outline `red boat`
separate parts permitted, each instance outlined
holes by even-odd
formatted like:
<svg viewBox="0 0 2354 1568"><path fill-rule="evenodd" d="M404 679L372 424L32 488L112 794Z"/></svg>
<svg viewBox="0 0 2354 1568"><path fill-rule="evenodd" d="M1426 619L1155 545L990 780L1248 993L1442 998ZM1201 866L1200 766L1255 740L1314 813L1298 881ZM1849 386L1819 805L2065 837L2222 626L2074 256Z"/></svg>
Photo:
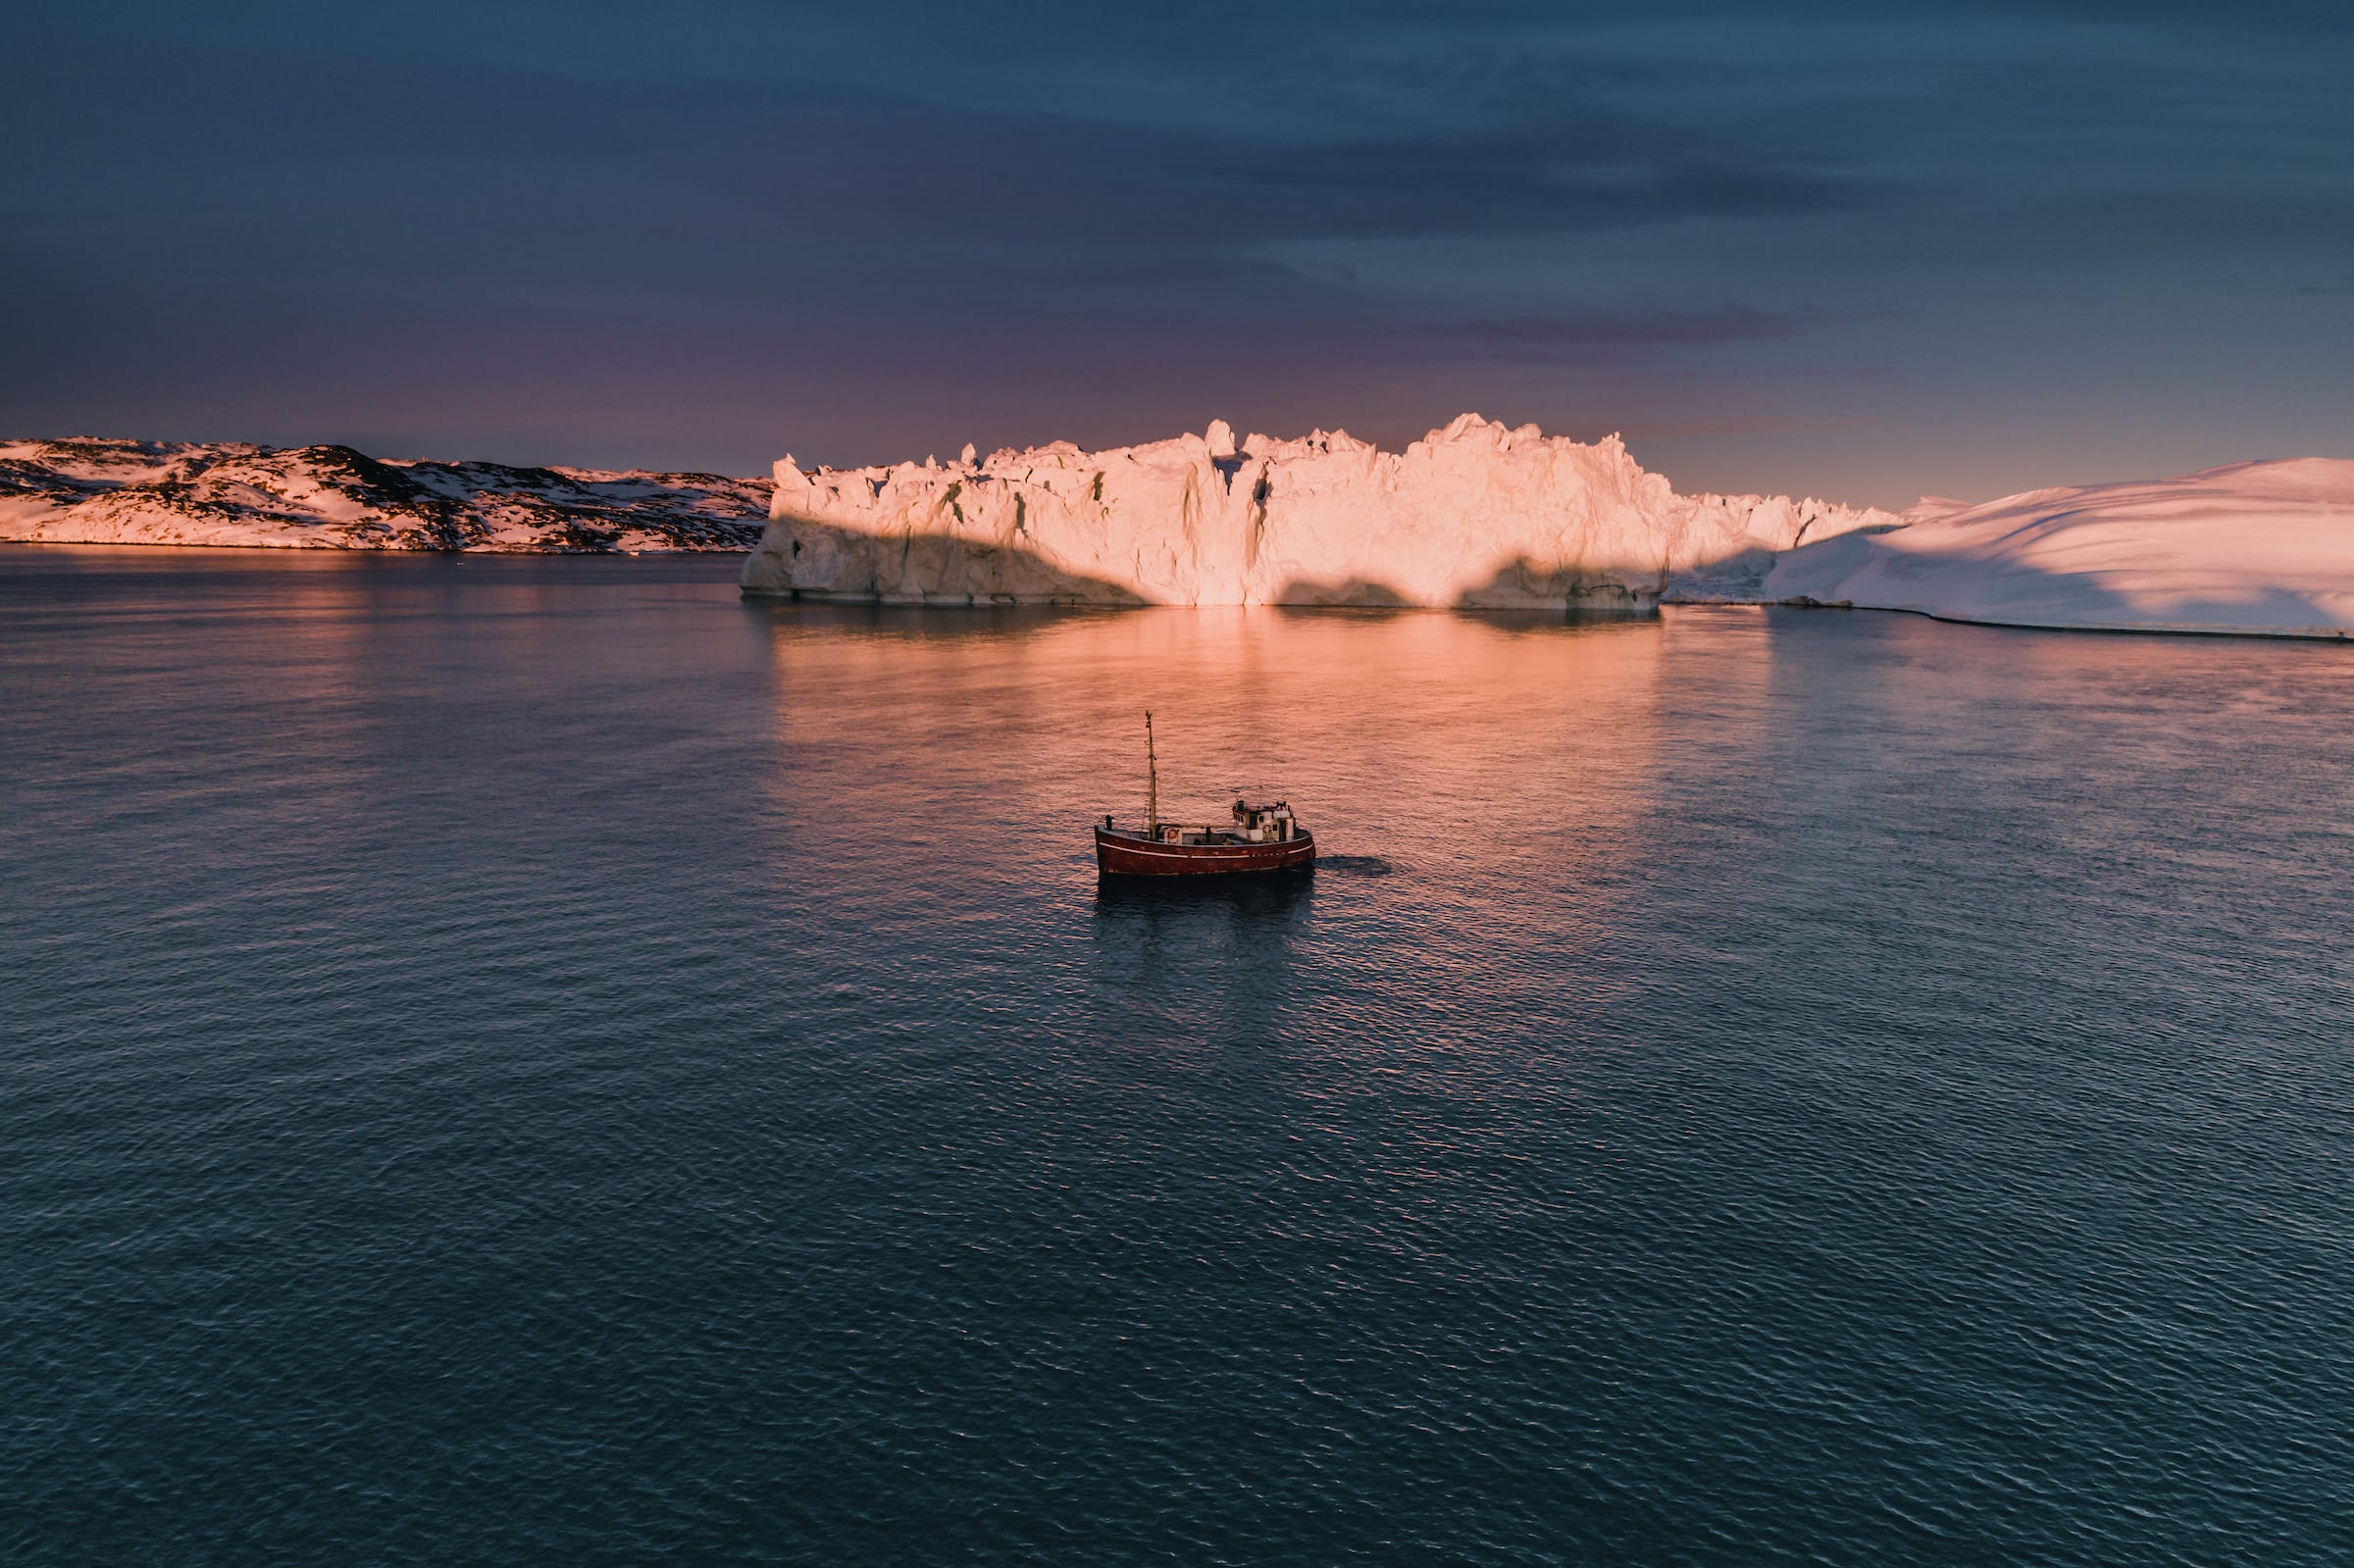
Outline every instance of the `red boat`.
<svg viewBox="0 0 2354 1568"><path fill-rule="evenodd" d="M1230 824L1192 826L1161 822L1157 808L1157 774L1150 712L1147 716L1149 790L1147 821L1141 828L1115 827L1110 815L1093 832L1101 876L1183 876L1254 874L1311 870L1315 843L1285 801L1256 806L1239 798L1233 805Z"/></svg>

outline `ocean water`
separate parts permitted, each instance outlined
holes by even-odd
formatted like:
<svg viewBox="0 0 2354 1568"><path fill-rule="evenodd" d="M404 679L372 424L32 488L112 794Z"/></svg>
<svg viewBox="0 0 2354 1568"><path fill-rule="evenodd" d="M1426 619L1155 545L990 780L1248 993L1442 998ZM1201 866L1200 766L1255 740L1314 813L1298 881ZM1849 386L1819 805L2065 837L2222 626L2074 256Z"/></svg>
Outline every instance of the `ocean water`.
<svg viewBox="0 0 2354 1568"><path fill-rule="evenodd" d="M0 552L0 1558L12 1563L2346 1563L2354 1549L2354 652L2338 646L1994 632L1891 615L1688 609L1644 622L1280 612L926 613L741 603L730 561L403 559L19 548ZM1086 824L1141 810L1145 708L1153 709L1170 807L1205 816L1251 785L1294 801L1328 858L1305 885L1115 894L1096 885Z"/></svg>

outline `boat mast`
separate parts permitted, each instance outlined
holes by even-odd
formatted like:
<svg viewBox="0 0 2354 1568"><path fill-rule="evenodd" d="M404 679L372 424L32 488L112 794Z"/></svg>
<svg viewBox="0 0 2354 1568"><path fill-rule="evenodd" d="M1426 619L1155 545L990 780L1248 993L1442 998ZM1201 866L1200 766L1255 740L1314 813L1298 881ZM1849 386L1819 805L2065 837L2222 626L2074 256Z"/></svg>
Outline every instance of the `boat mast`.
<svg viewBox="0 0 2354 1568"><path fill-rule="evenodd" d="M1149 836L1158 837L1156 756L1154 752L1151 713L1148 709L1145 716L1148 741L1148 770L1149 774L1148 826Z"/></svg>

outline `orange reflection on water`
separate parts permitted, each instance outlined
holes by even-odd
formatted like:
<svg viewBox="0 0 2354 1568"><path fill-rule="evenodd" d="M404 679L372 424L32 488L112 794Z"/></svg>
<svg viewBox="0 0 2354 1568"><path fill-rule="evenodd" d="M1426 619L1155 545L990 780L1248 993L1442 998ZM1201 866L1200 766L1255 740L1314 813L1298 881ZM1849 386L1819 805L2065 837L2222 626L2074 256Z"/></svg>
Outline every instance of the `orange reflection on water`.
<svg viewBox="0 0 2354 1568"><path fill-rule="evenodd" d="M1032 904L1045 884L1084 900L1096 890L1090 822L1142 819L1145 797L1144 711L1154 713L1164 819L1216 821L1239 794L1287 797L1316 835L1323 864L1313 900L1338 897L1351 875L1385 875L1384 896L1429 935L1394 950L1434 965L1486 944L1523 942L1538 925L1568 962L1631 885L1623 875L1655 808L1662 671L1681 655L1675 627L1658 618L1565 621L1561 617L1272 610L932 611L786 605L748 607L769 651L776 764L765 790L777 874L901 889L946 880L1003 884L1003 907Z"/></svg>

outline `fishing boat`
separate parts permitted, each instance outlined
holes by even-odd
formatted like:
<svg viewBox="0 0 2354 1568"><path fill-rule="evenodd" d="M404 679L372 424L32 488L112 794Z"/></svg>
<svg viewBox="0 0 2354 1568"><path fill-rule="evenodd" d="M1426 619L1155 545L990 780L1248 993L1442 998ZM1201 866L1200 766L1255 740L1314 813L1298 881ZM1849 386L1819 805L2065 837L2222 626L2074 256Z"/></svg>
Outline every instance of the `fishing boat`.
<svg viewBox="0 0 2354 1568"><path fill-rule="evenodd" d="M1106 876L1152 877L1261 874L1310 870L1314 860L1314 840L1283 799L1260 805L1239 798L1232 805L1229 823L1190 825L1162 821L1158 814L1156 758L1150 712L1145 715L1148 746L1148 808L1142 827L1118 827L1109 813L1094 831L1100 874Z"/></svg>

